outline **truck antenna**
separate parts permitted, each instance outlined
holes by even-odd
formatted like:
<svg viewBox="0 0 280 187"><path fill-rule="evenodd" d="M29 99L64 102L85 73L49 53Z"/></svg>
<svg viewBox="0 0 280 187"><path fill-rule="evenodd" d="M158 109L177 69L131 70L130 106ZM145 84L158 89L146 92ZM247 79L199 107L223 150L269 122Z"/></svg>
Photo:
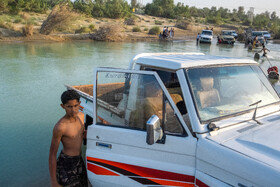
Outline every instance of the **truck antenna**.
<svg viewBox="0 0 280 187"><path fill-rule="evenodd" d="M256 112L258 108L258 104L262 102L262 100L260 100L248 106L252 106L256 105L256 106L252 119L253 121L257 122L257 124L261 125L262 123L257 120L256 117Z"/></svg>

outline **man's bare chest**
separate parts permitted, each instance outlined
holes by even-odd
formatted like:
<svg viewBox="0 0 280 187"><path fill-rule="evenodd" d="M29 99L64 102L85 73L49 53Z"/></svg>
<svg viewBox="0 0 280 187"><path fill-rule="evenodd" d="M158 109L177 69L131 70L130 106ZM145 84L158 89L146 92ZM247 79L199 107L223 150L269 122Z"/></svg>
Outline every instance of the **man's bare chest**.
<svg viewBox="0 0 280 187"><path fill-rule="evenodd" d="M63 136L64 138L65 139L69 139L67 140L72 139L72 140L81 139L83 136L83 128L81 124L75 124L73 125L69 125Z"/></svg>

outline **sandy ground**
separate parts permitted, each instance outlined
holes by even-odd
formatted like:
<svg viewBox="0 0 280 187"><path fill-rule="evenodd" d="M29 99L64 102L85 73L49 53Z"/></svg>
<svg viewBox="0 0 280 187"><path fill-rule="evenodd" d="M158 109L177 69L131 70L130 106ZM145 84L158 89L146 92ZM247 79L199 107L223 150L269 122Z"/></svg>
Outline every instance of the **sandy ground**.
<svg viewBox="0 0 280 187"><path fill-rule="evenodd" d="M158 40L158 36L148 34L148 30L153 27L157 26L163 29L164 26L173 27L175 30L175 34L172 40L176 40L195 39L198 32L207 27L214 28L214 34L218 34L221 30L226 28L211 26L213 25L204 25L192 23L189 25L187 30L180 29L175 27L176 21L175 19L169 19L156 17L145 15L139 15L135 15L139 18L136 19L135 25L126 25L124 19L112 19L104 18L100 19L88 18L81 19L72 24L74 28L84 27L88 27L90 24L94 24L97 30L101 27L109 25L117 25L123 27L122 33L124 37L123 37L122 41L153 41ZM59 32L48 35L44 35L39 33L40 26L45 18L47 17L47 14L43 15L39 15L41 21L38 21L37 26L34 26L34 32L32 36L24 37L21 31L23 26L20 24L14 25L15 31L7 29L0 28L0 41L12 42L15 41L58 41L81 40L90 40L90 33L84 34L74 34L73 35L74 31L67 33L59 33ZM133 27L138 26L141 30L141 32L132 32ZM155 21L163 23L161 25L156 25Z"/></svg>

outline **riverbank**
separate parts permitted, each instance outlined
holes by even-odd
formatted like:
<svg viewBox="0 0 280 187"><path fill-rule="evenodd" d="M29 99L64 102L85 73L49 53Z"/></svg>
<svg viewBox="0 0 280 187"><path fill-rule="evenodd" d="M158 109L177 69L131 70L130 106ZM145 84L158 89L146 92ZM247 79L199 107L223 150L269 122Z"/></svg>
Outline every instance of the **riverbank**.
<svg viewBox="0 0 280 187"><path fill-rule="evenodd" d="M11 23L8 27L4 28L0 28L0 41L5 42L28 42L53 41L57 42L77 40L92 40L94 34L99 30L105 27L109 27L114 26L119 28L117 33L122 36L115 40L108 40L111 41L122 41L126 42L141 41L158 41L158 35L152 35L148 33L151 28L157 26L162 30L164 26L171 27L175 29L173 40L184 40L195 39L197 33L206 28L214 28L214 35L218 34L221 30L226 29L237 29L237 26L219 26L199 24L193 21L189 21L185 29L178 28L177 20L173 19L161 18L152 16L144 15L135 15L135 19L133 24L128 24L126 19L110 19L106 18L98 19L90 18L81 16L74 24L65 31L57 31L47 35L39 33L41 26L43 22L47 18L48 14L38 14L26 15L27 13L23 14L27 17L32 17L32 19L36 21L34 25L32 34L25 36L22 31L24 27L24 24L18 23ZM94 25L94 31L90 31L86 33L75 33L78 29L83 28L87 28L91 25ZM137 33L132 31L135 27L139 28ZM108 41L105 38L104 41Z"/></svg>

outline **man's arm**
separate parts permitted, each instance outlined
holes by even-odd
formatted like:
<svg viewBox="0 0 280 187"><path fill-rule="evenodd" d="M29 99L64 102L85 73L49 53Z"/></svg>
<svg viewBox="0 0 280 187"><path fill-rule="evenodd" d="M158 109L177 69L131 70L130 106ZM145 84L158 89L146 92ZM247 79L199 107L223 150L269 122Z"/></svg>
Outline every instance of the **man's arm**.
<svg viewBox="0 0 280 187"><path fill-rule="evenodd" d="M78 116L84 126L83 125L84 129L83 134L83 139L86 139L87 137L87 131L85 125L84 117L84 113L80 112L79 112Z"/></svg>
<svg viewBox="0 0 280 187"><path fill-rule="evenodd" d="M49 169L51 180L51 186L53 187L60 186L57 181L56 176L56 167L57 169L56 158L57 152L62 136L62 130L59 126L58 124L54 126L53 133L50 149L49 154Z"/></svg>

